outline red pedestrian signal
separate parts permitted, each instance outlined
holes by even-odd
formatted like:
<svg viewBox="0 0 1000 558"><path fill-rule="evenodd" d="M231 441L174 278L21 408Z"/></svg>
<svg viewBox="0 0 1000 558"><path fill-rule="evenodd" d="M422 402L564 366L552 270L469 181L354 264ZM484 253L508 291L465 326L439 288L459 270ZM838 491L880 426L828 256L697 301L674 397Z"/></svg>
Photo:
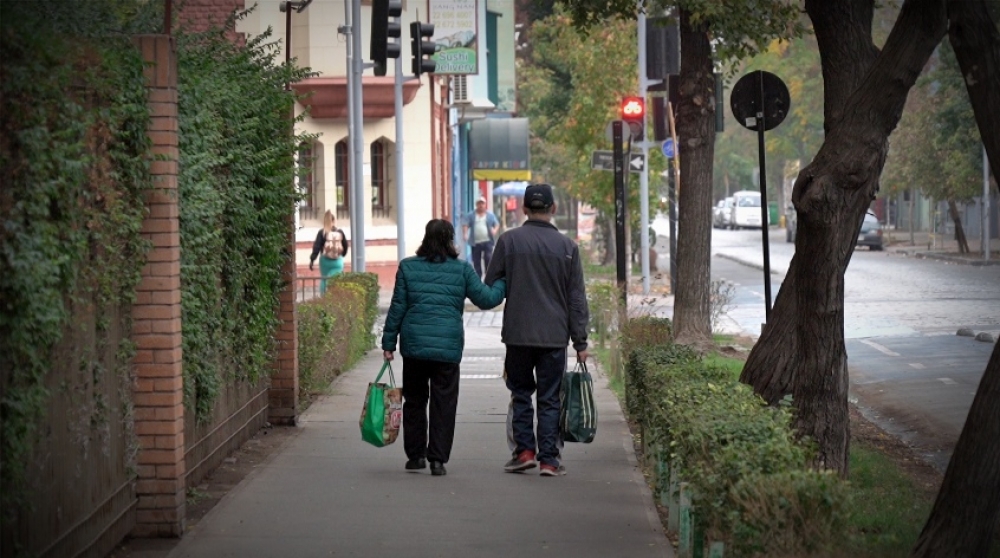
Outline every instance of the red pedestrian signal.
<svg viewBox="0 0 1000 558"><path fill-rule="evenodd" d="M622 99L621 108L621 119L627 123L630 129L632 140L642 141L645 121L645 100L641 97L626 97Z"/></svg>

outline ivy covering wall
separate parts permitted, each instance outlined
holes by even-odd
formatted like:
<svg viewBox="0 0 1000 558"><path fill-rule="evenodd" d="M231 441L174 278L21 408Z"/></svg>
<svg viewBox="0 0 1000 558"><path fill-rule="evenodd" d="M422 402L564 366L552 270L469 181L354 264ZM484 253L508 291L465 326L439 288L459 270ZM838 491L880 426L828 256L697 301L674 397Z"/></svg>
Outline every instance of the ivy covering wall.
<svg viewBox="0 0 1000 558"><path fill-rule="evenodd" d="M292 230L291 212L295 202L293 155L298 144L308 138L292 134L293 95L284 85L307 77L308 70L285 67L276 61L281 46L267 34L249 40L245 46L234 45L218 31L178 36L179 115L180 125L180 171L179 175L183 344L186 404L202 420L209 417L222 385L229 381L256 382L269 373L277 325L278 294L284 286L280 268L290 258L289 241Z"/></svg>
<svg viewBox="0 0 1000 558"><path fill-rule="evenodd" d="M149 117L140 56L126 35L123 15L116 3L97 0L74 7L71 14L54 2L3 2L0 17L0 189L0 423L2 431L2 509L12 514L25 498L25 478L34 442L41 432L50 395L46 385L55 358L53 349L75 324L72 310L84 308L97 319L94 346L76 348L81 360L74 364L90 383L116 382L128 390L130 362L134 351L129 339L129 312L147 248L139 233L144 215L143 190L149 187L147 125ZM96 401L83 402L93 428L129 409L105 409ZM108 347L108 330L114 329L124 341ZM109 323L116 314L122 323Z"/></svg>

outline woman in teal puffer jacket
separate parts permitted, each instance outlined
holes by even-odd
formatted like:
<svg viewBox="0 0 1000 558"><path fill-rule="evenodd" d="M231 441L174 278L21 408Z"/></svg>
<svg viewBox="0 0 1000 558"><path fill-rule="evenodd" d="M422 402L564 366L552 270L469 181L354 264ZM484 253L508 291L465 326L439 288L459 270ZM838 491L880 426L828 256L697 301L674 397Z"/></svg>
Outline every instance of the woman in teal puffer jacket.
<svg viewBox="0 0 1000 558"><path fill-rule="evenodd" d="M383 331L382 344L385 360L393 360L398 337L403 361L403 425L404 447L408 460L405 466L406 470L421 470L430 461L432 475L438 476L446 474L444 463L448 462L453 442L459 389L460 367L464 345L463 313L467 297L480 309L491 309L504 300L506 282L502 279L487 287L468 263L460 260L453 242L454 226L445 220L434 219L427 224L423 241L415 257L404 258L399 264L392 299ZM430 403L429 437L427 411L428 399Z"/></svg>

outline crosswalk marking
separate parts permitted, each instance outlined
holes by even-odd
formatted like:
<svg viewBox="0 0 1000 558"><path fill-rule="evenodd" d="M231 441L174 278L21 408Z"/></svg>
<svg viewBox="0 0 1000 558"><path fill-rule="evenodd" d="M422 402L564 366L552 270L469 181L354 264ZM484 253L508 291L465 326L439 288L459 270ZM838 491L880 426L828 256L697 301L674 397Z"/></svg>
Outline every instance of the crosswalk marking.
<svg viewBox="0 0 1000 558"><path fill-rule="evenodd" d="M500 379L502 375L496 374L474 374L466 375L464 374L459 377L462 379Z"/></svg>
<svg viewBox="0 0 1000 558"><path fill-rule="evenodd" d="M882 345L870 340L866 339L860 339L860 342L869 346L889 356L893 356L897 357L902 355L893 351Z"/></svg>

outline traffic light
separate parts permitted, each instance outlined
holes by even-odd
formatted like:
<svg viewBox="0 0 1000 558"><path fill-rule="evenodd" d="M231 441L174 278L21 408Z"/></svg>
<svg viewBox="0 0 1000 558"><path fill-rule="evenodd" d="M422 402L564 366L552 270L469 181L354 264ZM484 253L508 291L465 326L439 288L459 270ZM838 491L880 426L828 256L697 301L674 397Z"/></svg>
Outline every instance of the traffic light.
<svg viewBox="0 0 1000 558"><path fill-rule="evenodd" d="M630 129L632 140L639 141L643 141L645 118L645 100L641 97L626 97L622 99L621 110L621 119L626 122Z"/></svg>
<svg viewBox="0 0 1000 558"><path fill-rule="evenodd" d="M374 0L372 11L372 25L370 47L370 56L374 64L374 73L378 76L385 76L387 71L387 58L398 58L401 53L401 45L399 40L401 36L401 28L400 17L402 13L402 0Z"/></svg>
<svg viewBox="0 0 1000 558"><path fill-rule="evenodd" d="M423 23L418 21L410 24L412 64L412 71L414 75L418 77L424 73L433 73L436 68L436 62L423 56L430 56L434 54L436 49L436 43L430 39L434 33L434 25L429 23Z"/></svg>

